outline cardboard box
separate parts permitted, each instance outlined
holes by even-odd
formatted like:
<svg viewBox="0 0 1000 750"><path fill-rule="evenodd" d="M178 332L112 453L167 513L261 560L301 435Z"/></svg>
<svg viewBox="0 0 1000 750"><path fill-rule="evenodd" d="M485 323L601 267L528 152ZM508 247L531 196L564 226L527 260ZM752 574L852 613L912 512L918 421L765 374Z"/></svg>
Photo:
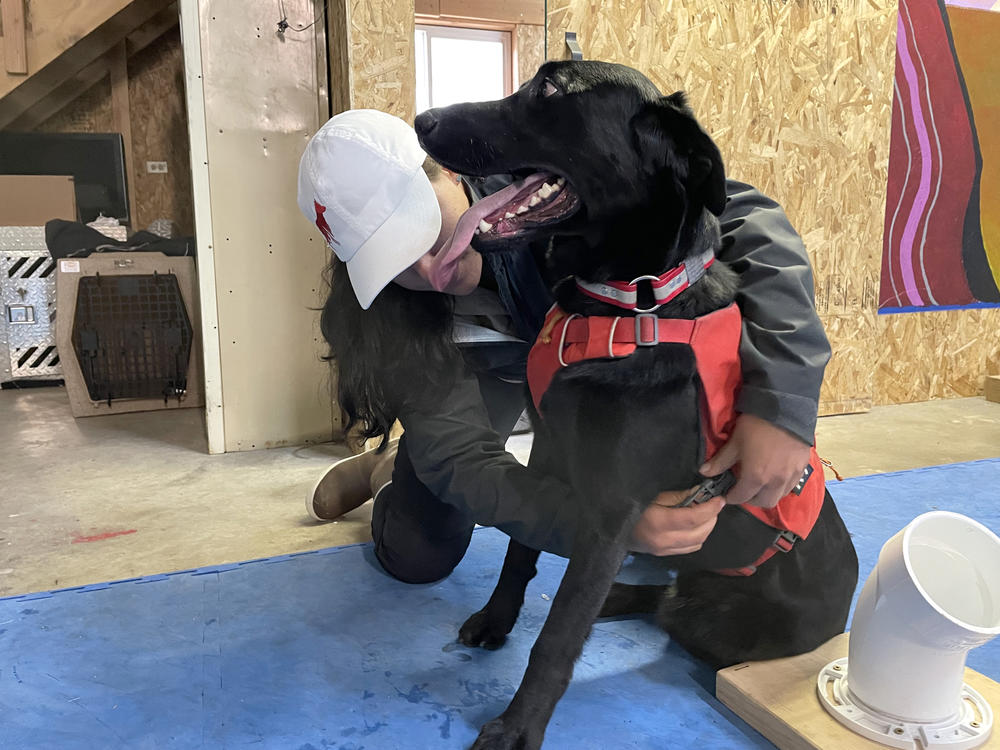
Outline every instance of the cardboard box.
<svg viewBox="0 0 1000 750"><path fill-rule="evenodd" d="M0 175L0 226L42 226L51 219L78 220L74 178L70 176L26 175Z"/></svg>

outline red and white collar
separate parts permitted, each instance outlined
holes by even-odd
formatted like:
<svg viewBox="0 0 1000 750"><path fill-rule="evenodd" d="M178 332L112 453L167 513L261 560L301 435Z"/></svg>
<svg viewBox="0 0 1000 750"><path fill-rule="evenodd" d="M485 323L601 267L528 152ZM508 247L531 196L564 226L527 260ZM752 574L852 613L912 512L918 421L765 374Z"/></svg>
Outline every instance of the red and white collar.
<svg viewBox="0 0 1000 750"><path fill-rule="evenodd" d="M670 301L701 278L715 260L714 251L708 250L700 254L688 257L677 267L659 276L647 275L637 277L630 282L613 281L594 283L576 279L576 285L580 291L591 298L629 310L640 312L651 312ZM641 309L637 307L638 291L638 281L649 280L657 304L652 307Z"/></svg>

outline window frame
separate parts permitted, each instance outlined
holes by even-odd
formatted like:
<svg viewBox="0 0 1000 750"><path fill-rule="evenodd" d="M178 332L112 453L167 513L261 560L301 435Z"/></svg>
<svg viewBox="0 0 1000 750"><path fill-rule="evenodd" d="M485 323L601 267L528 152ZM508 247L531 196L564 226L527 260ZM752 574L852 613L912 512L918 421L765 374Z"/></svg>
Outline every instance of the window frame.
<svg viewBox="0 0 1000 750"><path fill-rule="evenodd" d="M517 83L515 79L517 67L516 48L516 24L467 20L460 21L446 20L435 17L422 17L418 15L415 19L414 39L417 32L422 31L428 35L426 52L426 77L428 84L428 103L432 107L433 87L431 41L433 37L490 41L499 41L503 48L503 86L504 96L509 96L515 90ZM415 103L419 112L419 103ZM416 77L420 77L419 70Z"/></svg>

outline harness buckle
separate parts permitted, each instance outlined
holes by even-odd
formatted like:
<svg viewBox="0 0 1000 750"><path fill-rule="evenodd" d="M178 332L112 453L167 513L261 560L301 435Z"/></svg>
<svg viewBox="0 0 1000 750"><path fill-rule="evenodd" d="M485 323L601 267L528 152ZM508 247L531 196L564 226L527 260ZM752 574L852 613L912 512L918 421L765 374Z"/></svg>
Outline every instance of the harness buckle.
<svg viewBox="0 0 1000 750"><path fill-rule="evenodd" d="M635 316L635 342L637 346L654 346L659 343L658 318L656 315L649 313L640 313Z"/></svg>
<svg viewBox="0 0 1000 750"><path fill-rule="evenodd" d="M795 534L788 530L784 530L779 533L773 545L778 551L785 552L789 552L800 538Z"/></svg>

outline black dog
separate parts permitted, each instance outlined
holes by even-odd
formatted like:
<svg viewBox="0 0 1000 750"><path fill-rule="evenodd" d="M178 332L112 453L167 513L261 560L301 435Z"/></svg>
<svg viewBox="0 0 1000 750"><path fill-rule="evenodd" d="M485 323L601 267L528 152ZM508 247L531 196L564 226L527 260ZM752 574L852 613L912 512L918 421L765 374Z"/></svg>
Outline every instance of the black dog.
<svg viewBox="0 0 1000 750"><path fill-rule="evenodd" d="M473 749L537 749L596 616L632 611L658 612L660 621L678 643L716 666L806 652L843 630L857 577L857 560L848 534L828 494L812 531L786 554L777 554L751 576L722 575L711 571L751 564L775 534L740 508L727 507L701 552L672 559L681 575L671 588L612 584L626 555L629 533L658 491L683 489L699 483L704 447L699 399L704 395L692 348L683 342L638 346L630 357L590 359L558 368L541 402L531 463L570 481L582 503L571 558L547 620L533 648L523 682L505 713L484 727ZM587 285L658 275L720 246L718 216L726 203L724 169L718 149L695 120L680 92L663 98L650 81L630 68L598 62L550 62L515 94L497 102L458 105L423 113L415 123L424 150L448 168L469 175L541 173L556 189L529 202L542 178L530 177L512 191L512 202L489 216L474 244L482 252L532 238L551 238L547 258L560 281L553 290L561 309L582 316L624 316L622 327L648 323L585 292ZM463 625L459 638L468 645L500 646L513 626L539 553L511 542L496 591L487 605ZM732 305L736 275L716 262L692 286L655 310L656 318L693 320ZM637 283L639 307L652 309L658 300L650 283Z"/></svg>

